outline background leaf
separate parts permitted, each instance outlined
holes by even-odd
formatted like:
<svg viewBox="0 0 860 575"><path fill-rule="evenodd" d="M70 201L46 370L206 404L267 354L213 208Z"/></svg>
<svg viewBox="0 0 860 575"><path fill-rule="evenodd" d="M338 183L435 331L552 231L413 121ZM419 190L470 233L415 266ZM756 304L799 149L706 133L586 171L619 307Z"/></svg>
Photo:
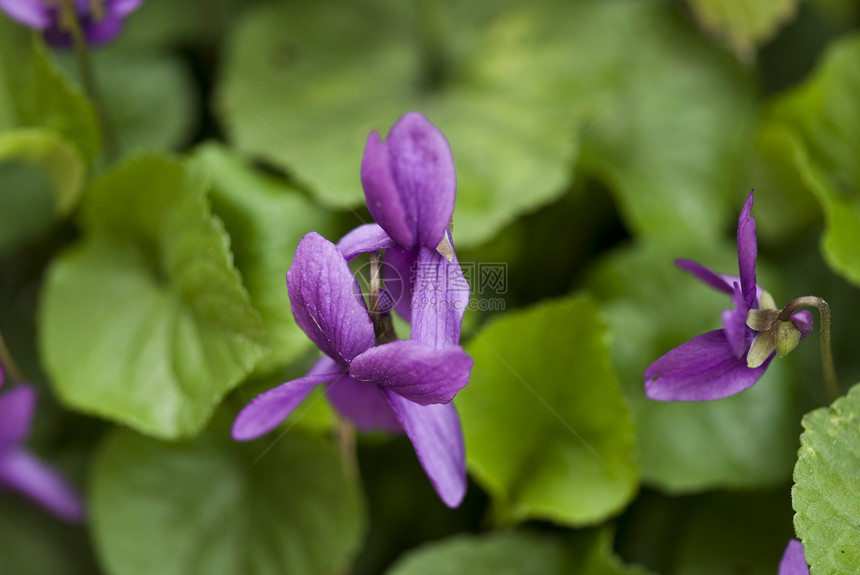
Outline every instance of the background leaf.
<svg viewBox="0 0 860 575"><path fill-rule="evenodd" d="M291 264L293 255L300 239L310 231L316 231L336 242L338 238L333 233L332 217L311 203L293 187L272 176L256 172L240 158L221 145L209 144L197 149L191 163L213 183L210 195L214 213L223 221L229 234L236 267L240 271L254 307L260 313L269 337L269 353L257 366L257 373L265 373L297 359L315 347L294 321L284 277Z"/></svg>
<svg viewBox="0 0 860 575"><path fill-rule="evenodd" d="M103 564L112 575L185 575L192 572L216 575L279 573L302 575L331 575L341 572L356 552L364 529L363 506L355 478L350 477L332 444L294 430L273 443L271 439L247 444L232 442L224 419L192 442L164 443L119 429L107 438L98 454L92 482L92 508L94 537Z"/></svg>
<svg viewBox="0 0 860 575"><path fill-rule="evenodd" d="M740 57L749 59L753 58L755 48L774 35L780 26L795 15L799 0L758 0L754 2L746 2L742 0L687 0L701 26L709 31L736 51Z"/></svg>
<svg viewBox="0 0 860 575"><path fill-rule="evenodd" d="M201 181L190 176L181 163L154 156L135 159L102 177L89 190L83 208L87 237L52 263L43 297L40 332L42 352L56 392L71 407L126 423L143 432L168 439L194 433L203 427L219 400L245 376L264 353L266 335L232 264L228 241L219 222L209 214Z"/></svg>
<svg viewBox="0 0 860 575"><path fill-rule="evenodd" d="M423 547L407 555L388 571L388 575L517 575L525 573L542 575L648 575L646 569L625 566L612 555L608 548L609 540L606 533L583 532L570 536L515 530L494 532L481 536L461 536Z"/></svg>
<svg viewBox="0 0 860 575"><path fill-rule="evenodd" d="M804 545L806 558L812 567L811 573L852 573L860 563L860 452L857 447L860 443L860 386L855 385L848 394L835 401L830 407L817 409L803 417L804 431L800 438L801 444L794 472L793 505L796 512L794 522L797 533Z"/></svg>
<svg viewBox="0 0 860 575"><path fill-rule="evenodd" d="M856 285L860 285L860 257L856 248L860 239L860 172L856 159L860 151L860 112L855 105L855 96L860 88L860 36L851 35L833 44L824 55L815 72L802 86L775 102L769 115L769 121L788 128L792 144L786 147L786 153L803 177L804 184L816 194L826 216L827 228L823 241L824 254L833 269Z"/></svg>
<svg viewBox="0 0 860 575"><path fill-rule="evenodd" d="M593 302L582 297L543 302L521 312L509 312L475 333L465 350L476 360L468 386L456 396L466 441L468 466L475 479L491 494L497 515L504 520L547 519L563 524L580 525L600 522L625 506L637 489L638 475L632 423L609 358L605 328Z"/></svg>
<svg viewBox="0 0 860 575"><path fill-rule="evenodd" d="M5 92L5 96L0 96L0 113L0 129L17 127L42 128L54 131L77 146L87 165L92 163L100 146L100 135L95 112L87 100L62 74L39 37L7 19L4 14L0 19L0 92Z"/></svg>

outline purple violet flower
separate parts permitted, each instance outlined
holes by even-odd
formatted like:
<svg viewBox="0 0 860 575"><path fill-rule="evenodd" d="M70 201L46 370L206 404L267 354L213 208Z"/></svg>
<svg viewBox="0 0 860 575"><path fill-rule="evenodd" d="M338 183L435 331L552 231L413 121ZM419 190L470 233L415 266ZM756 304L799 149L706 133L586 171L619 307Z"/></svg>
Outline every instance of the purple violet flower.
<svg viewBox="0 0 860 575"><path fill-rule="evenodd" d="M0 487L13 489L32 499L57 516L71 522L79 522L83 520L85 513L83 504L78 494L57 471L39 460L21 446L28 435L36 404L36 392L30 385L19 385L0 395Z"/></svg>
<svg viewBox="0 0 860 575"><path fill-rule="evenodd" d="M283 421L317 384L326 384L326 392L333 405L360 428L405 432L412 442L422 466L444 502L451 507L459 506L466 489L465 450L459 419L451 400L468 381L473 361L458 345L459 325L455 334L445 330L447 325L421 317L434 313L428 307L414 313L410 340L397 340L377 345L373 322L344 256L335 245L312 231L301 240L286 278L292 310L298 324L326 355L303 377L285 383L258 396L242 410L234 422L232 434L236 440L253 439L271 430Z"/></svg>
<svg viewBox="0 0 860 575"><path fill-rule="evenodd" d="M810 571L806 561L803 547L800 541L796 539L792 539L789 543L780 562L779 566L778 575L809 575Z"/></svg>
<svg viewBox="0 0 860 575"><path fill-rule="evenodd" d="M111 42L122 30L124 18L140 6L144 0L73 0L76 9L82 32L88 44L99 45ZM67 24L63 20L62 2L58 0L0 0L0 9L7 13L11 18L29 27L44 31L45 37L50 44L58 46L72 46L72 40Z"/></svg>
<svg viewBox="0 0 860 575"><path fill-rule="evenodd" d="M731 295L735 308L722 313L723 328L700 335L670 351L652 364L644 373L646 394L650 399L670 401L696 401L720 399L740 392L754 385L763 374L775 354L785 355L813 329L812 316L807 310L792 314L789 321L781 321L772 297L757 285L755 263L757 252L755 221L751 214L754 193L750 192L739 218L737 235L739 270L739 277L721 275L693 261L677 260L677 265L712 287Z"/></svg>
<svg viewBox="0 0 860 575"><path fill-rule="evenodd" d="M400 288L391 294L397 312L409 322L415 306L433 306L443 301L451 304L444 310L438 305L435 316L424 315L426 320L439 321L456 327L456 344L459 340L459 328L468 300L468 285L456 260L449 228L452 220L456 194L456 177L452 151L445 136L419 112L404 114L393 126L385 143L375 131L368 136L361 168L361 178L368 208L377 223L360 226L342 238L337 245L348 261L362 253L385 249L383 277L387 286ZM444 286L461 286L456 291Z"/></svg>

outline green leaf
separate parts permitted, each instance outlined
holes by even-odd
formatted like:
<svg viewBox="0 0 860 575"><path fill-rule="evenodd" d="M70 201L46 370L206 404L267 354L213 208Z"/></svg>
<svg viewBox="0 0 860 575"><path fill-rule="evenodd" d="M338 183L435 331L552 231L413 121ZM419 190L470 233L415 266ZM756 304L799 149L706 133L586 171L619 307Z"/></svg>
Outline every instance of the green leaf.
<svg viewBox="0 0 860 575"><path fill-rule="evenodd" d="M266 372L295 360L316 347L295 323L284 279L299 240L311 230L327 236L332 228L331 217L283 181L254 171L242 160L222 146L211 144L198 148L193 159L193 165L202 171L213 185L210 195L214 213L223 221L230 236L236 266L242 275L252 303L261 315L270 340L270 353L257 367L257 372Z"/></svg>
<svg viewBox="0 0 860 575"><path fill-rule="evenodd" d="M0 253L13 249L37 238L48 230L51 224L59 217L67 215L76 204L83 188L86 171L83 159L75 146L54 132L42 129L19 129L0 133Z"/></svg>
<svg viewBox="0 0 860 575"><path fill-rule="evenodd" d="M54 132L42 129L27 129L0 133L0 162L6 162L12 159L22 160L43 170L51 182L54 191L56 210L61 215L68 215L77 202L83 188L86 172L83 158L74 146Z"/></svg>
<svg viewBox="0 0 860 575"><path fill-rule="evenodd" d="M163 53L123 50L113 45L92 53L92 64L96 71L99 91L117 151L122 157L142 151L173 151L179 149L190 137L197 113L194 89L187 65L177 57ZM77 61L70 52L60 60L69 75L76 79L80 76Z"/></svg>
<svg viewBox="0 0 860 575"><path fill-rule="evenodd" d="M806 558L812 568L811 573L854 573L860 562L860 442L860 385L855 385L846 396L841 397L829 407L812 411L803 418L804 431L800 438L801 445L794 472L793 505L796 512L794 523L796 531L804 546Z"/></svg>
<svg viewBox="0 0 860 575"><path fill-rule="evenodd" d="M219 221L210 215L201 181L190 174L180 162L149 155L125 163L92 184L82 205L85 238L54 261L48 272L40 313L40 343L45 363L57 393L68 406L130 425L143 433L171 439L195 433L203 427L220 399L248 374L265 351L266 334L231 261L227 237Z"/></svg>
<svg viewBox="0 0 860 575"><path fill-rule="evenodd" d="M41 39L20 26L3 18L0 22L0 108L6 107L5 111L0 111L0 129L13 127L42 128L53 131L75 145L87 164L91 164L100 146L100 135L95 111L84 96L63 76Z"/></svg>
<svg viewBox="0 0 860 575"><path fill-rule="evenodd" d="M806 186L816 194L826 216L827 228L823 241L823 251L832 269L856 285L860 285L860 256L856 247L860 241L860 166L856 160L860 151L860 112L855 104L860 83L860 36L855 34L842 39L830 46L813 75L805 84L776 102L770 112L768 121L785 128L790 135L792 145L786 147L786 155L800 173Z"/></svg>
<svg viewBox="0 0 860 575"><path fill-rule="evenodd" d="M701 26L732 48L741 58L753 59L755 48L771 38L781 26L795 15L799 0L758 0L751 2L744 0L686 0Z"/></svg>
<svg viewBox="0 0 860 575"><path fill-rule="evenodd" d="M583 532L565 537L549 533L540 534L524 530L493 532L483 536L465 535L453 537L438 543L430 544L407 554L388 571L386 575L521 575L525 573L532 575L646 575L647 571L638 567L626 567L611 555L609 533Z"/></svg>
<svg viewBox="0 0 860 575"><path fill-rule="evenodd" d="M725 194L736 184L737 164L744 156L744 123L752 117L751 85L734 64L676 16L672 7L662 3L547 0L527 5L482 7L464 3L451 6L428 2L429 10L415 14L414 4L374 0L347 2L329 0L323 10L317 2L266 6L247 14L234 34L217 100L230 136L239 148L291 170L324 202L341 208L362 203L358 174L364 141L372 129L385 133L396 118L410 109L422 110L450 139L458 172L458 204L455 213L458 246L469 247L488 240L503 226L522 214L559 197L570 178L570 167L586 148L583 172L608 181L619 197L624 216L635 231L678 244L698 235L703 243L715 237L729 208Z"/></svg>
<svg viewBox="0 0 860 575"><path fill-rule="evenodd" d="M358 550L364 528L363 502L356 478L349 476L332 444L294 430L277 440L242 444L230 440L228 426L220 423L191 442L165 443L121 429L108 436L97 455L92 478L91 499L92 526L96 546L103 565L111 575L185 575L193 572L214 575L289 573L293 575L332 575L341 572Z"/></svg>
<svg viewBox="0 0 860 575"><path fill-rule="evenodd" d="M605 327L592 301L580 297L542 303L524 311L507 313L475 334L465 349L476 361L469 384L457 397L467 449L467 463L475 479L490 493L502 520L548 519L562 524L581 525L597 523L620 511L634 495L638 482L633 428L629 412L610 363Z"/></svg>
<svg viewBox="0 0 860 575"><path fill-rule="evenodd" d="M448 20L444 14L415 14L415 5L388 0L328 1L322 4L302 2L265 6L250 12L240 23L232 38L217 102L232 140L243 150L291 170L325 204L341 209L363 203L359 174L364 142L372 129L385 135L394 121L409 109L420 109L445 133L451 143L458 172L458 201L455 213L457 244L464 246L488 240L504 224L520 212L545 203L562 192L571 160L577 156L576 131L584 119L568 114L566 103L523 100L521 93L492 77L494 33L481 34L467 49L453 56L447 78L437 88L423 83L417 23L426 18ZM526 85L536 74L520 79Z"/></svg>
<svg viewBox="0 0 860 575"><path fill-rule="evenodd" d="M752 388L736 396L710 402L660 402L645 398L643 373L651 363L674 347L706 331L721 328L720 313L731 305L729 298L675 267L672 262L675 257L691 257L722 273L730 274L738 268L734 249L701 251L691 250L666 250L639 244L634 248L612 253L592 272L586 285L600 300L612 333L612 354L625 392L635 417L643 480L670 492L688 492L721 487L746 488L780 484L788 479L794 458L797 417L793 394L795 376L791 367L792 357L774 360L760 381ZM777 282L771 281L764 266L759 266L760 282L781 302Z"/></svg>
<svg viewBox="0 0 860 575"><path fill-rule="evenodd" d="M18 575L94 575L98 573L85 529L59 520L16 492L4 491L0 496L0 549L0 572Z"/></svg>

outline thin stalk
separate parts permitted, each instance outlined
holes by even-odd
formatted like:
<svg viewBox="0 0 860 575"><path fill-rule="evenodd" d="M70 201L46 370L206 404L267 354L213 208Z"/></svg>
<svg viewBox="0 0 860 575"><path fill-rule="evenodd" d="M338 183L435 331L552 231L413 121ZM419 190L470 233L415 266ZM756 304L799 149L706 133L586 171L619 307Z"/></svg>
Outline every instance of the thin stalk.
<svg viewBox="0 0 860 575"><path fill-rule="evenodd" d="M380 291L382 283L380 269L380 254L376 251L371 251L370 257L369 304L369 315L374 327L375 339L375 344L379 345L393 341L397 339L390 313L387 311L380 311L379 307Z"/></svg>
<svg viewBox="0 0 860 575"><path fill-rule="evenodd" d="M0 365L2 365L6 375L12 382L17 383L24 381L23 375L11 355L1 334L0 335Z"/></svg>
<svg viewBox="0 0 860 575"><path fill-rule="evenodd" d="M96 109L97 118L103 142L105 159L109 161L116 157L117 149L116 141L107 118L106 111L97 84L88 46L82 30L74 0L61 0L61 27L71 34L81 79L86 94Z"/></svg>
<svg viewBox="0 0 860 575"><path fill-rule="evenodd" d="M832 356L831 337L831 315L829 305L821 298L814 296L803 296L792 301L780 312L779 319L783 321L789 321L790 317L796 310L806 307L815 307L820 313L820 332L822 367L825 382L831 401L835 401L840 395Z"/></svg>

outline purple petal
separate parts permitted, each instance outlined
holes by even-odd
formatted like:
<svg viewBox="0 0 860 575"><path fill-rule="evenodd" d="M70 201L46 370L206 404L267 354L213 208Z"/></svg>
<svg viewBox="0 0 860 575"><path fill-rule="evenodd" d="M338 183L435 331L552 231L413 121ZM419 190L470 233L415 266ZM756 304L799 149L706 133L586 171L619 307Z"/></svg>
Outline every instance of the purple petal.
<svg viewBox="0 0 860 575"><path fill-rule="evenodd" d="M86 40L89 45L97 46L106 44L114 40L123 29L124 23L122 18L107 13L105 17L97 21L90 18L85 19L83 23L83 30Z"/></svg>
<svg viewBox="0 0 860 575"><path fill-rule="evenodd" d="M304 399L315 385L332 381L340 377L346 371L330 358L324 357L304 377L289 381L256 397L239 413L232 427L232 437L239 441L254 439L272 430L288 417L291 413Z"/></svg>
<svg viewBox="0 0 860 575"><path fill-rule="evenodd" d="M404 430L411 441L422 466L443 502L451 508L459 506L465 494L466 486L465 447L459 418L453 403L421 406L387 390L386 396Z"/></svg>
<svg viewBox="0 0 860 575"><path fill-rule="evenodd" d="M347 365L353 358L374 345L375 339L373 326L356 282L341 252L330 242L315 232L311 232L300 241L292 264L287 274L287 283L293 314L298 324L308 336L323 352L343 365Z"/></svg>
<svg viewBox="0 0 860 575"><path fill-rule="evenodd" d="M20 443L27 437L35 410L37 396L34 388L28 385L19 385L0 395L0 449Z"/></svg>
<svg viewBox="0 0 860 575"><path fill-rule="evenodd" d="M345 375L325 388L330 401L339 412L353 422L360 430L365 431L379 430L394 433L402 433L402 429L381 388L375 384L356 380Z"/></svg>
<svg viewBox="0 0 860 575"><path fill-rule="evenodd" d="M716 330L698 336L667 353L652 364L645 372L646 396L652 399L666 401L696 401L720 399L740 392L752 386L763 374L773 357L768 358L760 367L752 369L747 366L745 357L737 358L723 330Z"/></svg>
<svg viewBox="0 0 860 575"><path fill-rule="evenodd" d="M463 317L469 301L469 286L456 259L449 261L436 251L421 247L415 266L415 277L413 289L411 321L412 319L411 340L438 348L458 345Z"/></svg>
<svg viewBox="0 0 860 575"><path fill-rule="evenodd" d="M353 230L344 236L337 244L338 249L346 260L350 261L360 254L378 250L382 250L395 245L395 241L377 224L365 224Z"/></svg>
<svg viewBox="0 0 860 575"><path fill-rule="evenodd" d="M369 134L366 144L361 167L361 179L369 212L382 228L399 244L406 247L413 247L417 241L417 233L409 224L406 209L394 179L388 146L382 142L378 133L374 131Z"/></svg>
<svg viewBox="0 0 860 575"><path fill-rule="evenodd" d="M5 374L3 369L1 365L0 368L0 387L2 387L5 378Z"/></svg>
<svg viewBox="0 0 860 575"><path fill-rule="evenodd" d="M800 541L792 538L789 543L780 562L779 566L778 575L809 575L810 571L806 561L803 547Z"/></svg>
<svg viewBox="0 0 860 575"><path fill-rule="evenodd" d="M717 273L699 263L692 260L684 259L679 259L674 262L679 268L692 274L711 287L729 294L733 293L731 278Z"/></svg>
<svg viewBox="0 0 860 575"><path fill-rule="evenodd" d="M752 332L746 323L749 310L746 306L745 300L739 285L736 283L732 298L735 308L722 312L722 322L727 339L736 358L740 359L745 356L749 350L751 342Z"/></svg>
<svg viewBox="0 0 860 575"><path fill-rule="evenodd" d="M362 165L362 181L369 211L376 221L403 247L410 248L418 245L433 249L440 243L451 220L455 203L456 179L453 158L449 144L443 134L421 114L412 112L399 119L391 129L387 142L382 143L377 133L372 133L368 138Z"/></svg>
<svg viewBox="0 0 860 575"><path fill-rule="evenodd" d="M755 220L750 216L753 203L753 192L751 191L742 210L739 220L737 234L739 271L740 275L740 284L748 309L753 309L757 301L757 289L755 264L757 253L757 246Z"/></svg>
<svg viewBox="0 0 860 575"><path fill-rule="evenodd" d="M448 403L468 382L473 360L459 347L450 347L438 349L409 340L399 340L371 348L355 358L350 366L350 375L357 380L374 383L421 405Z"/></svg>
<svg viewBox="0 0 860 575"><path fill-rule="evenodd" d="M791 315L792 322L797 329L801 332L801 338L806 337L812 330L814 326L813 317L811 313L807 310L803 310Z"/></svg>
<svg viewBox="0 0 860 575"><path fill-rule="evenodd" d="M143 2L143 0L107 0L105 5L107 14L117 18L125 17L130 13L138 9Z"/></svg>
<svg viewBox="0 0 860 575"><path fill-rule="evenodd" d="M394 308L400 316L404 318L407 322L411 322L411 311L413 287L416 264L420 248L406 249L396 246L386 250L382 270L382 276L386 287L394 301Z"/></svg>
<svg viewBox="0 0 860 575"><path fill-rule="evenodd" d="M4 11L11 18L29 27L43 30L51 26L54 22L56 18L56 9L52 7L45 2L38 0L0 0L0 10Z"/></svg>
<svg viewBox="0 0 860 575"><path fill-rule="evenodd" d="M40 504L54 514L68 521L79 522L84 519L85 509L78 493L57 471L21 449L13 449L0 454L0 485L13 489L27 496Z"/></svg>

